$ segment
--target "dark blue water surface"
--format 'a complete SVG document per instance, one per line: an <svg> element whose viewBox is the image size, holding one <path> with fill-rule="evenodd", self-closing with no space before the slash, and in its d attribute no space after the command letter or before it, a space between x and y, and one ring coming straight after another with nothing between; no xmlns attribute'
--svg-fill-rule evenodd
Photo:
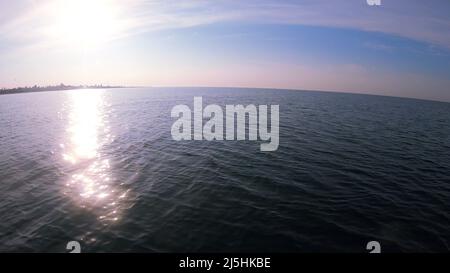
<svg viewBox="0 0 450 273"><path fill-rule="evenodd" d="M80 241L83 252L207 252L255 251L260 252L364 252L368 241L380 241L383 252L447 252L450 248L450 104L446 103L377 96L297 91L206 88L145 88L139 89L83 90L31 93L0 96L0 251L65 252L67 241ZM170 116L172 106L186 104L192 108L194 96L203 96L203 104L278 104L280 108L280 146L276 152L261 152L259 141L173 141L170 129L175 119Z"/></svg>

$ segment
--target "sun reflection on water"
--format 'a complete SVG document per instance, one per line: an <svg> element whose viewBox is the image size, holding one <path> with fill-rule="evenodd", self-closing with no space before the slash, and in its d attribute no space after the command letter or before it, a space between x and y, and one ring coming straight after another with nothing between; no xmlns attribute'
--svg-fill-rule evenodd
<svg viewBox="0 0 450 273"><path fill-rule="evenodd" d="M69 172L69 178L65 185L64 194L70 197L79 206L95 213L101 221L105 222L110 221L119 221L123 207L124 201L129 191L123 189L113 175L110 159L102 152L102 148L113 140L108 123L108 106L105 99L105 94L103 90L90 90L88 89L69 92L69 100L67 136L64 143L60 145L62 149L62 157L67 164Z"/></svg>

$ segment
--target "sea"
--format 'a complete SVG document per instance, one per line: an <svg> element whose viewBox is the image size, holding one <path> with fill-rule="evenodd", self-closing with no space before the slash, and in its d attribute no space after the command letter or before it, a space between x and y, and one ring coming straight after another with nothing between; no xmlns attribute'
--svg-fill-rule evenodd
<svg viewBox="0 0 450 273"><path fill-rule="evenodd" d="M450 103L382 96L308 91L233 88L152 88L87 89L0 95L0 252L69 252L66 245L71 241L79 242L82 252L257 252L266 253L331 252L348 252L367 253L367 242L378 241L383 252L448 252L450 248ZM274 152L261 152L260 141L239 140L231 141L175 141L171 136L171 128L176 119L171 116L171 108L181 104L193 107L193 98L203 97L203 105L279 105L279 148Z"/></svg>

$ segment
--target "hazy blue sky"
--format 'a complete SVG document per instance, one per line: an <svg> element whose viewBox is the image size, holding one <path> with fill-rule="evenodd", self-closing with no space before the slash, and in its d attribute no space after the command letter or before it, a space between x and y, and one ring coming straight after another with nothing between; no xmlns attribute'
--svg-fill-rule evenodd
<svg viewBox="0 0 450 273"><path fill-rule="evenodd" d="M156 1L134 0L127 1L101 0L0 0L0 87L56 84L62 82L69 84L102 84L188 86L231 86L289 88L357 92L421 98L450 101L450 0L383 0L380 7L368 6L365 0L327 0L281 1L274 0L248 1Z"/></svg>

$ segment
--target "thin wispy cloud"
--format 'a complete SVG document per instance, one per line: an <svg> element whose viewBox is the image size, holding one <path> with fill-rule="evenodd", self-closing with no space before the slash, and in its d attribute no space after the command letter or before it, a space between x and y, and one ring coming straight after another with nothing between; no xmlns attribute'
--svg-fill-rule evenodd
<svg viewBox="0 0 450 273"><path fill-rule="evenodd" d="M86 1L88 6L96 2L104 3L103 7L111 8L111 12L115 17L115 30L107 39L118 39L138 34L157 30L175 28L183 28L222 22L234 22L292 24L356 29L366 31L375 31L399 36L443 47L450 48L450 35L442 35L450 32L450 21L448 12L450 8L450 2L437 0L425 1L398 0L392 1L384 0L381 7L371 7L367 5L365 0L339 0L323 1L319 0L291 1L182 1L160 1L133 0L129 1L101 0L98 1ZM55 22L55 15L69 1L59 0L48 0L46 1L26 1L29 5L20 5L15 9L10 10L15 14L4 15L0 23L0 39L21 46L27 45L46 46L58 45L59 41L52 36L52 29ZM9 1L3 1L0 6L7 6ZM430 10L430 2L433 2L434 8Z"/></svg>
<svg viewBox="0 0 450 273"><path fill-rule="evenodd" d="M394 47L393 46L381 43L367 42L363 43L364 47L374 50L389 52L393 52L394 51Z"/></svg>

